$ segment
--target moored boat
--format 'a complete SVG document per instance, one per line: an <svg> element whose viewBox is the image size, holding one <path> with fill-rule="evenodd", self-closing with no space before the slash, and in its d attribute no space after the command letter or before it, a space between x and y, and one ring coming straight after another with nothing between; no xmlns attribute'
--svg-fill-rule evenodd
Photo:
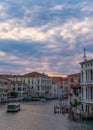
<svg viewBox="0 0 93 130"><path fill-rule="evenodd" d="M46 99L42 98L39 100L42 102L46 102Z"/></svg>

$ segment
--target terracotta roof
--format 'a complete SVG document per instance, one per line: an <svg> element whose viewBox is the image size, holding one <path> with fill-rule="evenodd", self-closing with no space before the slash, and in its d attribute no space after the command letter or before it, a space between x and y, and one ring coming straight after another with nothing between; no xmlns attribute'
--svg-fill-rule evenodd
<svg viewBox="0 0 93 130"><path fill-rule="evenodd" d="M68 77L64 78L63 77L63 81L68 81Z"/></svg>
<svg viewBox="0 0 93 130"><path fill-rule="evenodd" d="M41 77L52 78L47 75L43 73L35 72L30 72L32 73L28 73L23 75L16 74L18 75L8 74L1 74L0 77L6 78L19 77Z"/></svg>
<svg viewBox="0 0 93 130"><path fill-rule="evenodd" d="M79 76L81 74L79 73L76 73L72 74L67 76Z"/></svg>
<svg viewBox="0 0 93 130"><path fill-rule="evenodd" d="M47 77L48 79L48 76L43 73L43 74L37 72L34 72L26 74L23 76L30 77Z"/></svg>

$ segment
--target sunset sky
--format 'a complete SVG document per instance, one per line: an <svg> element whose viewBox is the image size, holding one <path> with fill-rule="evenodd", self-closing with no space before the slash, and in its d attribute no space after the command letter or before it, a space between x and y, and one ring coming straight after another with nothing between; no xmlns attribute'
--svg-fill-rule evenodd
<svg viewBox="0 0 93 130"><path fill-rule="evenodd" d="M31 72L36 71L40 72L44 72L48 74L70 74L80 72L80 67L79 62L83 61L83 49L86 48L87 52L87 58L90 59L93 57L93 0L0 0L0 73L8 73L19 74Z"/></svg>

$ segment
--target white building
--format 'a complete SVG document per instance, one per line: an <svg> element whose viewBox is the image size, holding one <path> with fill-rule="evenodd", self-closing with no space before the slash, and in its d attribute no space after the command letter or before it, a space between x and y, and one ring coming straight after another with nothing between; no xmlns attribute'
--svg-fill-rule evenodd
<svg viewBox="0 0 93 130"><path fill-rule="evenodd" d="M13 82L11 82L11 86L12 86L11 92L17 92L18 94L18 98L21 99L25 99L23 98L27 97L27 95L28 85L25 83L17 81Z"/></svg>
<svg viewBox="0 0 93 130"><path fill-rule="evenodd" d="M81 67L81 97L82 107L82 111L88 114L93 114L93 59L89 60L86 59L85 49L84 51L84 61L80 63Z"/></svg>
<svg viewBox="0 0 93 130"><path fill-rule="evenodd" d="M11 90L11 83L8 79L2 78L0 78L0 102L6 102L7 100L7 96L8 94Z"/></svg>
<svg viewBox="0 0 93 130"><path fill-rule="evenodd" d="M38 97L42 96L47 98L48 97L49 97L52 84L52 78L48 77L47 75L36 72L31 72L33 73L29 73L24 75L11 75L10 74L9 79L13 81L23 82L27 84L28 84L29 95L33 97Z"/></svg>
<svg viewBox="0 0 93 130"><path fill-rule="evenodd" d="M59 83L54 83L53 85L52 83L51 92L51 98L62 98L62 88L61 88Z"/></svg>

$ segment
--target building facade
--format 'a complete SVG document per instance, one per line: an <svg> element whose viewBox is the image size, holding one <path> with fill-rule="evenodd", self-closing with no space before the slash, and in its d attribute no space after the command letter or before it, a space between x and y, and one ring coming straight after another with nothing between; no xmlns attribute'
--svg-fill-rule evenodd
<svg viewBox="0 0 93 130"><path fill-rule="evenodd" d="M63 81L62 94L63 99L64 98L68 98L68 78L64 78Z"/></svg>
<svg viewBox="0 0 93 130"><path fill-rule="evenodd" d="M59 83L61 89L63 86L63 77L52 77L52 82L55 83Z"/></svg>
<svg viewBox="0 0 93 130"><path fill-rule="evenodd" d="M6 102L7 101L8 93L10 93L11 89L11 81L5 78L0 78L0 102Z"/></svg>
<svg viewBox="0 0 93 130"><path fill-rule="evenodd" d="M80 102L81 98L81 93L80 80L80 73L76 73L74 74L68 75L68 102L69 104L75 101L76 100Z"/></svg>
<svg viewBox="0 0 93 130"><path fill-rule="evenodd" d="M28 84L28 86L29 96L36 97L47 97L45 98L49 97L51 88L52 86L52 78L48 77L47 75L36 72L31 72L33 73L29 73L24 75L12 75L8 76L9 79L15 82L22 82Z"/></svg>
<svg viewBox="0 0 93 130"><path fill-rule="evenodd" d="M93 59L89 60L86 60L86 59L82 62L80 62L81 68L81 97L82 107L82 111L88 114L92 114L93 116Z"/></svg>
<svg viewBox="0 0 93 130"><path fill-rule="evenodd" d="M18 94L18 98L22 100L23 99L27 97L28 93L28 84L22 82L16 81L12 81L11 84L12 88L11 86L11 92L16 92Z"/></svg>
<svg viewBox="0 0 93 130"><path fill-rule="evenodd" d="M60 88L60 83L53 83L51 89L51 99L55 99L62 98L62 88Z"/></svg>

